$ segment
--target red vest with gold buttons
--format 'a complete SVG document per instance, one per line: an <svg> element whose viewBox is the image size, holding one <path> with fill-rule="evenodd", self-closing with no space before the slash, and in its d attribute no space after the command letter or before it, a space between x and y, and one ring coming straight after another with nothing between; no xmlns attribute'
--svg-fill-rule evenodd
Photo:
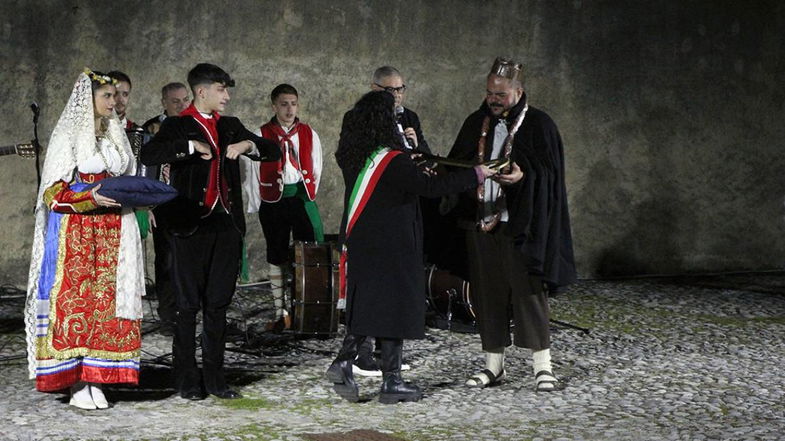
<svg viewBox="0 0 785 441"><path fill-rule="evenodd" d="M287 144L293 142L288 138L296 133L299 139L298 160L288 159L291 164L301 172L307 195L310 200L314 200L316 196L316 182L314 175L312 151L313 147L313 136L311 128L306 124L297 121L295 126L289 133L282 136L282 130L276 121L271 121L260 127L262 137L277 141L281 149L282 155L280 160L275 162L260 162L260 189L261 199L265 202L276 202L280 200L283 192L283 170L284 162L289 156L285 153L288 148Z"/></svg>
<svg viewBox="0 0 785 441"><path fill-rule="evenodd" d="M204 199L200 204L203 208L203 218L211 213L216 206L220 205L224 208L226 212L230 212L231 201L228 196L229 185L226 181L226 177L221 169L221 148L219 144L219 135L217 129L217 123L220 118L219 112L212 112L212 118L207 119L196 109L193 103L180 114L180 116L191 116L197 123L205 138L213 149L213 158L211 159L209 177L204 189L205 193Z"/></svg>

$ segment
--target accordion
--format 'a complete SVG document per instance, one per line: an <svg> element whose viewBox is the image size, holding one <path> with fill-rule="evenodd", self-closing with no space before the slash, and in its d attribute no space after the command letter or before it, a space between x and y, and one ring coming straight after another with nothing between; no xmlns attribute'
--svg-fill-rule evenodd
<svg viewBox="0 0 785 441"><path fill-rule="evenodd" d="M127 136L134 156L136 159L136 176L146 177L151 179L160 180L160 166L144 166L139 159L139 154L142 146L151 139L152 135L144 131L141 127L136 126L125 130Z"/></svg>

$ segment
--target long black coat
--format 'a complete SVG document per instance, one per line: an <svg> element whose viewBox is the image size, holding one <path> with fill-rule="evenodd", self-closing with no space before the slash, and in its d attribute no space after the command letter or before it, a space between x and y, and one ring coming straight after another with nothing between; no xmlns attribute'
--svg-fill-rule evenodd
<svg viewBox="0 0 785 441"><path fill-rule="evenodd" d="M245 155L254 160L272 161L280 159L280 149L275 142L260 137L247 130L237 117L221 116L217 122L218 142L221 152L219 157L213 156L212 160L203 160L198 153L189 154L188 140L194 140L208 143L194 118L189 116L167 117L155 137L141 148L140 157L142 163L149 166L170 163L170 183L178 192L178 196L171 201L158 207L156 213L162 225L174 234L189 235L197 230L205 210L203 204L209 176L211 161L220 161L220 169L226 178L229 188L229 210L235 227L241 234L245 234L245 225L240 178L239 160L226 159L226 150L228 145L245 140L250 140L255 143L259 151L259 155Z"/></svg>
<svg viewBox="0 0 785 441"><path fill-rule="evenodd" d="M418 200L419 196L435 197L466 190L477 186L477 178L474 169L461 170L447 175L429 176L423 173L406 154L400 154L391 160L346 242L348 249L347 284L347 325L353 334L389 338L423 338L425 321L425 277L423 259L422 223ZM346 188L345 207L348 202L358 174L343 171ZM347 213L344 209L341 231L345 231Z"/></svg>

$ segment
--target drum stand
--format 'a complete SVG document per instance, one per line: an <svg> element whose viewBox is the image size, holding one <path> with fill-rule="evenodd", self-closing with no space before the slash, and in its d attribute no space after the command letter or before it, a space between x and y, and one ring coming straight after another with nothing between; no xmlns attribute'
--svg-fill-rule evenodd
<svg viewBox="0 0 785 441"><path fill-rule="evenodd" d="M458 295L456 288L449 288L447 291L449 301L447 305L447 311L446 315L447 325L447 330L452 333L452 307L453 301Z"/></svg>
<svg viewBox="0 0 785 441"><path fill-rule="evenodd" d="M461 332L463 333L468 332L475 333L477 332L476 325L476 320L473 320L469 323L465 323L458 320L456 321L457 327L454 331L453 326L454 323L453 318L453 302L462 299L456 288L450 288L446 290L447 295L448 295L447 310L443 316L446 321L446 330L449 332ZM442 315L438 311L436 315ZM445 329L444 327L439 329Z"/></svg>

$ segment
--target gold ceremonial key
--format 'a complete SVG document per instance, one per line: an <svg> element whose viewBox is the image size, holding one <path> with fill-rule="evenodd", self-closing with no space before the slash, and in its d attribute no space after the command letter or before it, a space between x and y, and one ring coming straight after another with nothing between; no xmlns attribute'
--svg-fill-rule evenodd
<svg viewBox="0 0 785 441"><path fill-rule="evenodd" d="M499 158L484 163L484 165L491 169L498 172L505 167L509 166L511 162L509 158Z"/></svg>

